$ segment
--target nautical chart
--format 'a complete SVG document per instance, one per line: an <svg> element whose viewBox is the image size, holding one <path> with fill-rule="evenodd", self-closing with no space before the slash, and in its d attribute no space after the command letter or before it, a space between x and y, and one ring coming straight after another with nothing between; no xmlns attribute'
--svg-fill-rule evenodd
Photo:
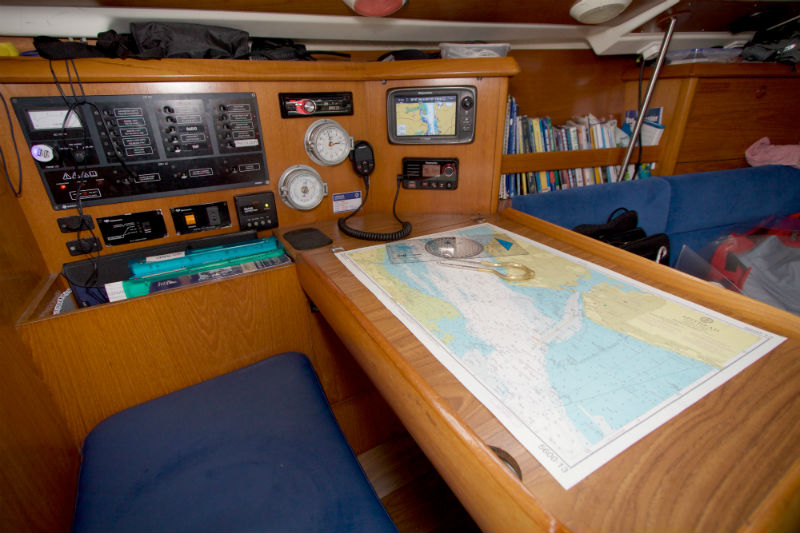
<svg viewBox="0 0 800 533"><path fill-rule="evenodd" d="M456 378L460 380L536 458L567 489L780 344L785 339L489 224L478 225L392 244L382 244L336 254L345 266L381 300Z"/></svg>
<svg viewBox="0 0 800 533"><path fill-rule="evenodd" d="M416 98L412 101L404 101L401 97L396 105L397 136L456 135L456 96L436 96Z"/></svg>

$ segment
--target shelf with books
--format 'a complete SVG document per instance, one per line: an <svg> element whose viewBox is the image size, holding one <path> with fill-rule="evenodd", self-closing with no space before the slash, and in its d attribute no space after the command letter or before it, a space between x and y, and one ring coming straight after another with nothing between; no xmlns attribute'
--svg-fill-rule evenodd
<svg viewBox="0 0 800 533"><path fill-rule="evenodd" d="M598 149L536 153L528 153L508 155L502 155L500 174L505 174L574 168L616 165L621 164L625 154L625 148L609 148L605 149ZM642 162L658 162L661 150L660 146L644 146L642 152ZM636 161L638 148L635 148L632 161Z"/></svg>
<svg viewBox="0 0 800 533"><path fill-rule="evenodd" d="M616 117L599 118L590 113L566 120L563 125L557 125L547 116L531 117L522 113L514 96L509 96L507 103L499 195L501 199L510 197L602 183L607 183L649 176L662 154L658 144L666 126L662 125L663 107L649 108L639 137L643 145L640 153L638 147L624 172L621 168L638 113L634 110L625 112L620 124Z"/></svg>

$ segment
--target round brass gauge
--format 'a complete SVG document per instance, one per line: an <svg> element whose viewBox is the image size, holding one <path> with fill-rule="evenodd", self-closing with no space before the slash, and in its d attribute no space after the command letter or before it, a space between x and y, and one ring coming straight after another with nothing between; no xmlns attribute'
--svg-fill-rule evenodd
<svg viewBox="0 0 800 533"><path fill-rule="evenodd" d="M278 188L279 195L286 205L294 209L303 210L311 210L320 204L322 200L328 193L328 185L322 181L321 177L317 171L307 165L295 165L286 169L279 179Z"/></svg>
<svg viewBox="0 0 800 533"><path fill-rule="evenodd" d="M311 124L306 132L304 142L306 152L311 159L318 164L325 166L330 166L338 164L345 160L353 148L353 139L341 125L335 121L328 119L320 119Z"/></svg>

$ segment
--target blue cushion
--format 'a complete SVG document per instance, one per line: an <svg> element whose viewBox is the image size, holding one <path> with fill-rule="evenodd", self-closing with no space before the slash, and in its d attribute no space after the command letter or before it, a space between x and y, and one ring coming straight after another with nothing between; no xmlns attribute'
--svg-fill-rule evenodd
<svg viewBox="0 0 800 533"><path fill-rule="evenodd" d="M517 196L512 199L512 207L526 213L570 229L580 224L598 224L605 223L612 212L619 207L637 211L640 225L648 235L665 232L669 208L670 191L668 183L659 178L649 179L594 185L539 194Z"/></svg>
<svg viewBox="0 0 800 533"><path fill-rule="evenodd" d="M753 220L757 222L773 215L782 216L800 211L800 170L789 166L770 165L758 167L679 175L662 178L670 183L672 192L670 203L670 216L666 231L670 234L732 225Z"/></svg>
<svg viewBox="0 0 800 533"><path fill-rule="evenodd" d="M85 439L73 529L84 531L397 531L392 523L341 432L307 357L293 352L273 356L258 363L125 410L101 422Z"/></svg>

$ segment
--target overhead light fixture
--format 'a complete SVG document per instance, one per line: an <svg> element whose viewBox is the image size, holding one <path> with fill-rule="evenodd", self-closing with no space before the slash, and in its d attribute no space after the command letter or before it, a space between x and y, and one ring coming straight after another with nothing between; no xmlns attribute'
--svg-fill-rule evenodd
<svg viewBox="0 0 800 533"><path fill-rule="evenodd" d="M407 4L409 0L343 0L343 2L359 15L371 17L381 17L391 15Z"/></svg>
<svg viewBox="0 0 800 533"><path fill-rule="evenodd" d="M632 0L578 0L570 9L570 15L579 22L585 24L597 24L606 22L614 18L623 12L630 4Z"/></svg>

